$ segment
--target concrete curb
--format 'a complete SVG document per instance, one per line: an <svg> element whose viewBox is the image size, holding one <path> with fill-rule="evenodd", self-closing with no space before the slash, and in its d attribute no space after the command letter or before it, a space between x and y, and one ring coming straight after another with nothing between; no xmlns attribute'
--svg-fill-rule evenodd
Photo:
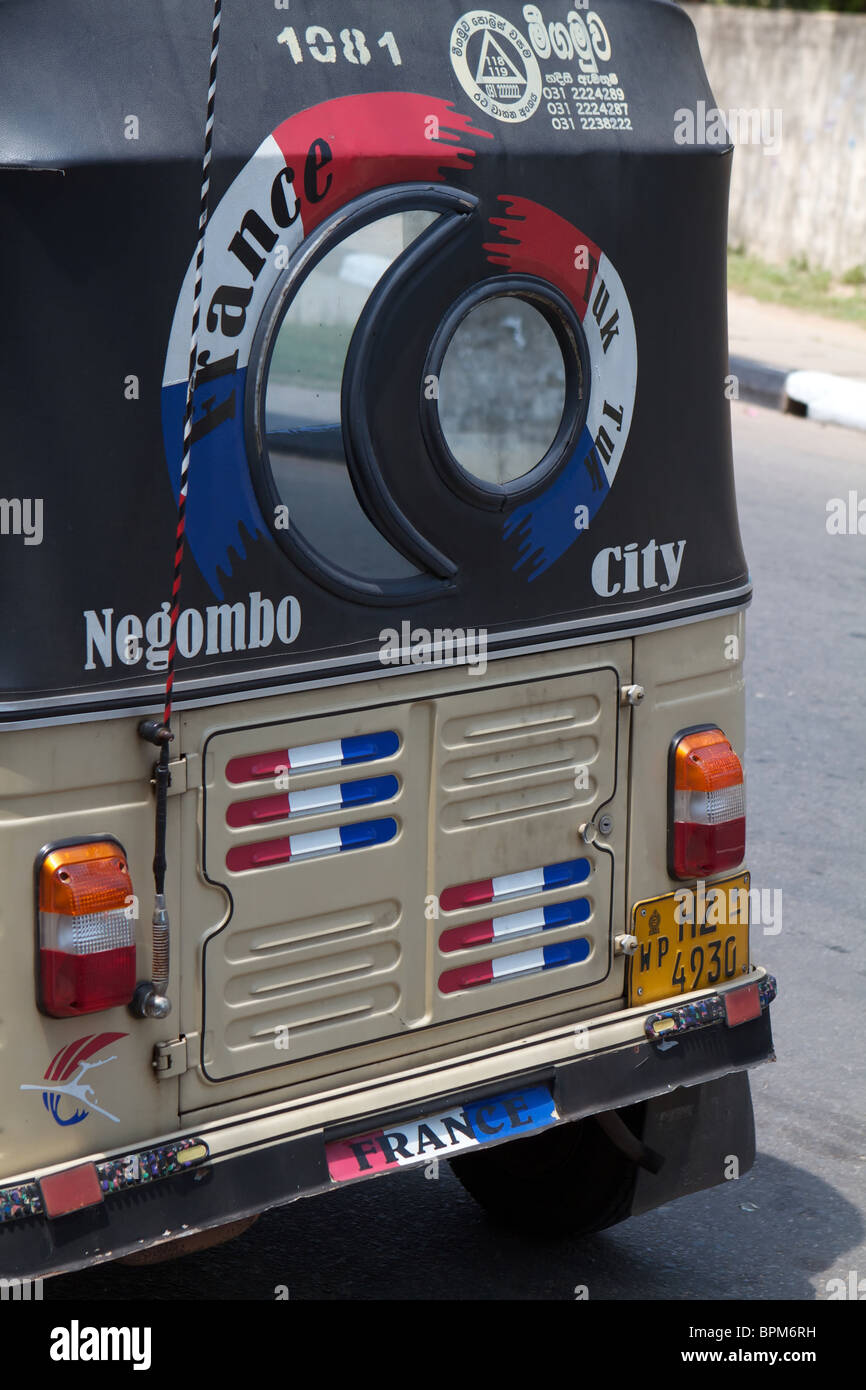
<svg viewBox="0 0 866 1390"><path fill-rule="evenodd" d="M821 372L779 369L751 359L735 356L730 358L729 372L737 378L740 399L823 422L866 431L866 381Z"/></svg>

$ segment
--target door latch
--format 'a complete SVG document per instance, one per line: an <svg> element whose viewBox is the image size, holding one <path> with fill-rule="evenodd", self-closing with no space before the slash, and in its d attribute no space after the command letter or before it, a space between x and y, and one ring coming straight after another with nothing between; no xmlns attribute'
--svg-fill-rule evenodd
<svg viewBox="0 0 866 1390"><path fill-rule="evenodd" d="M620 703L621 705L634 707L642 703L646 692L643 686L636 684L631 684L620 687Z"/></svg>

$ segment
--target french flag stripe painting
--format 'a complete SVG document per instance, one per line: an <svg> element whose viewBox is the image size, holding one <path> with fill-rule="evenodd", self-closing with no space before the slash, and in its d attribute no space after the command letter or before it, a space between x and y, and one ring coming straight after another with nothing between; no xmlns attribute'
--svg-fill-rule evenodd
<svg viewBox="0 0 866 1390"><path fill-rule="evenodd" d="M440 908L445 912L498 901L502 899L550 890L583 882L589 877L590 865L588 859L580 858L522 872L450 887L444 890L439 897Z"/></svg>
<svg viewBox="0 0 866 1390"><path fill-rule="evenodd" d="M397 835L397 822L391 818L376 820L283 837L263 842L235 847L229 850L226 859L227 868L233 872L272 866L300 860L322 857L348 850L364 848L386 843Z"/></svg>
<svg viewBox="0 0 866 1390"><path fill-rule="evenodd" d="M542 930L548 930L587 921L592 910L588 899L582 898L577 900L510 914L504 914L496 918L478 921L444 931L440 937L440 949L446 953L504 939L512 938Z"/></svg>
<svg viewBox="0 0 866 1390"><path fill-rule="evenodd" d="M399 788L398 780L394 775L289 792L232 803L226 811L226 823L234 829L286 819L293 816L307 815L385 801L396 795Z"/></svg>
<svg viewBox="0 0 866 1390"><path fill-rule="evenodd" d="M439 989L442 994L448 994L497 981L533 974L567 965L583 963L589 956L591 947L586 937L549 946L503 956L492 960L463 966L445 972L439 976Z"/></svg>
<svg viewBox="0 0 866 1390"><path fill-rule="evenodd" d="M395 731L385 731L375 734L356 736L231 759L226 768L226 779L234 785L245 782L273 778L290 773L312 772L332 767L346 766L392 757L399 749L399 737Z"/></svg>

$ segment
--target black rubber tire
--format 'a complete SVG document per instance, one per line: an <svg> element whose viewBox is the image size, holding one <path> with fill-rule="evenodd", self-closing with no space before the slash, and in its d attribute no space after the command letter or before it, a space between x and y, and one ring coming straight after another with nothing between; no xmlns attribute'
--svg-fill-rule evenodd
<svg viewBox="0 0 866 1390"><path fill-rule="evenodd" d="M552 1128L537 1135L495 1147L465 1154L449 1161L460 1183L497 1223L523 1234L544 1236L593 1234L629 1216L637 1168L611 1141L592 1117ZM633 1116L627 1110L620 1113L633 1132L640 1132Z"/></svg>

